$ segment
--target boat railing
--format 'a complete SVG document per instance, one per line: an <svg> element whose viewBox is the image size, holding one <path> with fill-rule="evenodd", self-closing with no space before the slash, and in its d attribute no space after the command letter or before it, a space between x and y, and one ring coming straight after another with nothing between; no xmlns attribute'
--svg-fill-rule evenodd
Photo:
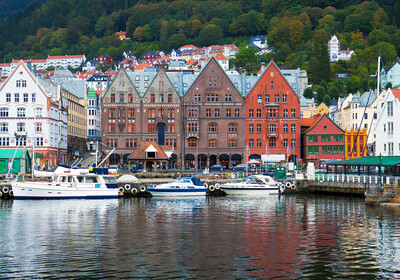
<svg viewBox="0 0 400 280"><path fill-rule="evenodd" d="M354 174L328 174L315 174L315 181L320 182L331 182L357 184L363 184L380 186L381 185L384 187L399 187L400 176L386 175L378 176L380 175L366 175L360 174L362 175ZM380 185L380 179L383 180Z"/></svg>

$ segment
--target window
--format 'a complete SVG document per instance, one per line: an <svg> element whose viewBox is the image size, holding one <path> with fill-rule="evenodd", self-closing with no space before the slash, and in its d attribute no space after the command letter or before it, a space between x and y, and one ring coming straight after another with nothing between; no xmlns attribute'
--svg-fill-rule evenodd
<svg viewBox="0 0 400 280"><path fill-rule="evenodd" d="M218 118L220 116L220 112L219 109L215 109L215 118Z"/></svg>
<svg viewBox="0 0 400 280"><path fill-rule="evenodd" d="M120 103L124 103L124 94L122 93L120 93L119 101Z"/></svg>
<svg viewBox="0 0 400 280"><path fill-rule="evenodd" d="M148 123L148 132L150 133L154 133L155 131L155 124L154 123L150 123L149 125Z"/></svg>
<svg viewBox="0 0 400 280"><path fill-rule="evenodd" d="M283 124L283 133L288 133L288 124Z"/></svg>
<svg viewBox="0 0 400 280"><path fill-rule="evenodd" d="M17 80L16 83L16 87L21 87L21 80Z"/></svg>
<svg viewBox="0 0 400 280"><path fill-rule="evenodd" d="M253 118L253 109L249 109L249 118Z"/></svg>
<svg viewBox="0 0 400 280"><path fill-rule="evenodd" d="M207 102L219 102L219 95L217 94L207 94Z"/></svg>
<svg viewBox="0 0 400 280"><path fill-rule="evenodd" d="M6 102L9 103L11 102L11 94L7 93L6 96Z"/></svg>
<svg viewBox="0 0 400 280"><path fill-rule="evenodd" d="M174 127L175 129L175 127L174 123L168 123L167 126L167 132L170 133L174 133L175 131Z"/></svg>
<svg viewBox="0 0 400 280"><path fill-rule="evenodd" d="M20 94L16 93L14 95L14 101L15 103L19 103L19 95Z"/></svg>
<svg viewBox="0 0 400 280"><path fill-rule="evenodd" d="M393 135L393 122L388 122L388 135Z"/></svg>
<svg viewBox="0 0 400 280"><path fill-rule="evenodd" d="M295 124L291 124L291 133L294 134L296 133L296 125Z"/></svg>
<svg viewBox="0 0 400 280"><path fill-rule="evenodd" d="M334 142L343 142L344 140L343 139L343 135L334 135Z"/></svg>
<svg viewBox="0 0 400 280"><path fill-rule="evenodd" d="M256 127L256 132L259 134L261 134L262 131L261 124L257 124Z"/></svg>
<svg viewBox="0 0 400 280"><path fill-rule="evenodd" d="M310 155L319 154L319 147L317 146L308 146L307 148L309 156Z"/></svg>
<svg viewBox="0 0 400 280"><path fill-rule="evenodd" d="M237 124L235 123L229 123L228 128L228 132L231 133L237 133Z"/></svg>
<svg viewBox="0 0 400 280"><path fill-rule="evenodd" d="M308 135L308 142L318 142L318 135Z"/></svg>
<svg viewBox="0 0 400 280"><path fill-rule="evenodd" d="M254 147L254 139L250 138L249 141L249 147L252 148Z"/></svg>
<svg viewBox="0 0 400 280"><path fill-rule="evenodd" d="M331 140L331 135L321 135L321 142L330 142Z"/></svg>
<svg viewBox="0 0 400 280"><path fill-rule="evenodd" d="M131 123L129 124L128 125L128 133L134 133L135 131L135 124Z"/></svg>
<svg viewBox="0 0 400 280"><path fill-rule="evenodd" d="M364 119L368 119L368 113L364 113Z"/></svg>
<svg viewBox="0 0 400 280"><path fill-rule="evenodd" d="M17 136L16 141L16 146L26 146L26 139L27 141L26 137L20 137L18 138Z"/></svg>
<svg viewBox="0 0 400 280"><path fill-rule="evenodd" d="M227 108L229 109L226 109L226 117L231 117L231 109Z"/></svg>
<svg viewBox="0 0 400 280"><path fill-rule="evenodd" d="M282 103L287 103L287 96L288 95L284 94L282 96Z"/></svg>
<svg viewBox="0 0 400 280"><path fill-rule="evenodd" d="M326 146L322 146L322 154L343 154L344 152L344 148L341 144L341 146L335 145L328 145Z"/></svg>
<svg viewBox="0 0 400 280"><path fill-rule="evenodd" d="M29 96L26 92L24 95L23 93L23 102L26 103L28 102Z"/></svg>
<svg viewBox="0 0 400 280"><path fill-rule="evenodd" d="M37 137L36 140L36 146L43 146L44 144L44 138L42 137Z"/></svg>
<svg viewBox="0 0 400 280"><path fill-rule="evenodd" d="M269 128L269 132L274 134L275 132L276 134L276 125L270 125Z"/></svg>
<svg viewBox="0 0 400 280"><path fill-rule="evenodd" d="M151 94L150 95L150 101L151 103L155 103L155 94L153 93Z"/></svg>
<svg viewBox="0 0 400 280"><path fill-rule="evenodd" d="M126 148L133 148L137 146L137 144L136 139L126 139Z"/></svg>
<svg viewBox="0 0 400 280"><path fill-rule="evenodd" d="M283 147L288 147L288 139L284 139L283 142Z"/></svg>
<svg viewBox="0 0 400 280"><path fill-rule="evenodd" d="M296 147L296 139L291 139L291 147L294 148Z"/></svg>
<svg viewBox="0 0 400 280"><path fill-rule="evenodd" d="M270 102L269 95L270 94L265 94L265 103L269 103Z"/></svg>
<svg viewBox="0 0 400 280"><path fill-rule="evenodd" d="M393 101L388 101L387 104L387 116L393 116Z"/></svg>
<svg viewBox="0 0 400 280"><path fill-rule="evenodd" d="M275 96L275 103L279 103L279 96L277 93Z"/></svg>
<svg viewBox="0 0 400 280"><path fill-rule="evenodd" d="M41 133L43 131L42 124L43 123L35 123L35 131Z"/></svg>
<svg viewBox="0 0 400 280"><path fill-rule="evenodd" d="M200 102L201 102L201 95L199 94L195 94L194 97L194 101L195 103Z"/></svg>
<svg viewBox="0 0 400 280"><path fill-rule="evenodd" d="M0 123L0 132L8 132L8 123Z"/></svg>
<svg viewBox="0 0 400 280"><path fill-rule="evenodd" d="M128 118L134 118L135 116L135 109L131 108L129 108L128 111Z"/></svg>
<svg viewBox="0 0 400 280"><path fill-rule="evenodd" d="M286 118L288 117L288 109L283 109L283 117Z"/></svg>
<svg viewBox="0 0 400 280"><path fill-rule="evenodd" d="M114 138L110 138L106 140L106 146L108 147L117 148L118 145L116 144L118 143L117 140L119 140Z"/></svg>
<svg viewBox="0 0 400 280"><path fill-rule="evenodd" d="M115 109L109 109L109 118L115 118Z"/></svg>
<svg viewBox="0 0 400 280"><path fill-rule="evenodd" d="M211 117L211 109L206 109L206 117Z"/></svg>
<svg viewBox="0 0 400 280"><path fill-rule="evenodd" d="M271 85L270 88L273 89L274 88L273 81L271 81Z"/></svg>
<svg viewBox="0 0 400 280"><path fill-rule="evenodd" d="M291 109L291 117L294 118L296 117L296 113L295 109Z"/></svg>
<svg viewBox="0 0 400 280"><path fill-rule="evenodd" d="M231 102L232 100L232 95L230 94L226 94L225 97L225 102Z"/></svg>
<svg viewBox="0 0 400 280"><path fill-rule="evenodd" d="M148 118L155 118L155 109L148 109Z"/></svg>
<svg viewBox="0 0 400 280"><path fill-rule="evenodd" d="M26 108L17 108L17 117L25 117L26 110L24 109Z"/></svg>
<svg viewBox="0 0 400 280"><path fill-rule="evenodd" d="M133 103L133 94L131 93L129 94L128 95L128 101L129 103Z"/></svg>
<svg viewBox="0 0 400 280"><path fill-rule="evenodd" d="M235 117L240 117L240 110L239 109L235 109Z"/></svg>
<svg viewBox="0 0 400 280"><path fill-rule="evenodd" d="M188 117L197 117L197 109L188 109Z"/></svg>
<svg viewBox="0 0 400 280"><path fill-rule="evenodd" d="M8 108L0 108L0 117L7 117L9 116L9 112Z"/></svg>
<svg viewBox="0 0 400 280"><path fill-rule="evenodd" d="M262 140L261 139L257 139L257 148L261 148L262 146Z"/></svg>
<svg viewBox="0 0 400 280"><path fill-rule="evenodd" d="M170 118L175 118L175 110L173 109L168 109L167 112L167 117Z"/></svg>
<svg viewBox="0 0 400 280"><path fill-rule="evenodd" d="M17 131L20 132L24 132L25 130L25 123L17 123Z"/></svg>
<svg viewBox="0 0 400 280"><path fill-rule="evenodd" d="M36 117L42 117L43 113L42 114L43 110L42 108L35 108L36 113Z"/></svg>
<svg viewBox="0 0 400 280"><path fill-rule="evenodd" d="M254 133L254 124L249 124L249 133Z"/></svg>
<svg viewBox="0 0 400 280"><path fill-rule="evenodd" d="M168 103L172 103L172 94L168 94L167 101Z"/></svg>
<svg viewBox="0 0 400 280"><path fill-rule="evenodd" d="M209 123L208 126L208 132L211 133L217 133L217 123Z"/></svg>
<svg viewBox="0 0 400 280"><path fill-rule="evenodd" d="M214 139L209 139L208 143L208 147L217 147L217 140L213 138Z"/></svg>
<svg viewBox="0 0 400 280"><path fill-rule="evenodd" d="M164 103L164 94L159 94L160 103Z"/></svg>
<svg viewBox="0 0 400 280"><path fill-rule="evenodd" d="M197 132L197 123L188 123L188 132Z"/></svg>
<svg viewBox="0 0 400 280"><path fill-rule="evenodd" d="M111 103L115 103L115 93L111 93L110 97L110 101Z"/></svg>
<svg viewBox="0 0 400 280"><path fill-rule="evenodd" d="M111 133L115 133L116 131L116 127L115 123L110 123L112 124L108 124L108 132Z"/></svg>
<svg viewBox="0 0 400 280"><path fill-rule="evenodd" d="M269 138L269 147L271 148L272 147L276 147L276 139L274 138Z"/></svg>
<svg viewBox="0 0 400 280"><path fill-rule="evenodd" d="M257 97L257 103L262 103L262 94L258 94Z"/></svg>
<svg viewBox="0 0 400 280"><path fill-rule="evenodd" d="M36 95L34 92L31 96L31 99L34 104L36 101Z"/></svg>
<svg viewBox="0 0 400 280"><path fill-rule="evenodd" d="M229 139L228 146L228 147L232 148L236 148L237 146L237 140L235 139Z"/></svg>
<svg viewBox="0 0 400 280"><path fill-rule="evenodd" d="M188 146L191 147L197 147L197 138L194 138L192 137L188 139Z"/></svg>
<svg viewBox="0 0 400 280"><path fill-rule="evenodd" d="M257 109L256 112L256 116L257 118L261 118L261 109Z"/></svg>

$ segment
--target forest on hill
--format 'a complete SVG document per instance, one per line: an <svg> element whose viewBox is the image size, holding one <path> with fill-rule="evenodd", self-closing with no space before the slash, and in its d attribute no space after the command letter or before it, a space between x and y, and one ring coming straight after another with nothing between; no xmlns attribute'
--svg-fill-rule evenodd
<svg viewBox="0 0 400 280"><path fill-rule="evenodd" d="M268 62L272 57L279 66L306 69L309 73L310 81L316 85L322 84L332 98L346 91L367 90L372 87L374 82L370 75L376 73L376 58L381 54L384 65L390 65L400 52L400 0L357 1L343 0L239 0L232 1L222 0L175 0L171 1L133 0L53 0L38 4L28 5L25 9L16 11L0 22L0 56L6 63L15 58L44 58L49 55L84 54L90 59L104 53L118 58L123 51L131 51L138 57L148 50L162 50L167 52L186 44L193 44L199 47L215 44L236 44L241 50L236 60L231 61L231 66L244 67L250 72L256 72L261 61ZM357 54L349 61L343 61L331 64L327 58L327 42L334 33L340 39L341 49L352 49ZM248 43L250 36L267 35L268 43L273 48L273 52L259 57L255 55L255 50L251 48L244 48ZM337 89L333 89L333 79L337 73L349 73L350 77ZM126 31L131 40L120 41L114 34L118 31Z"/></svg>

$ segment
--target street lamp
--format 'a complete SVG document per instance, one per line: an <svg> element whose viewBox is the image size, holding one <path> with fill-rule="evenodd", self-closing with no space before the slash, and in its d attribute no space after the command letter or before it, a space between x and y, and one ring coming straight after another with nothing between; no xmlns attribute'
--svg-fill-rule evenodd
<svg viewBox="0 0 400 280"><path fill-rule="evenodd" d="M382 189L382 169L381 171L382 167L382 156L380 153L379 158L379 173L380 181L379 188Z"/></svg>

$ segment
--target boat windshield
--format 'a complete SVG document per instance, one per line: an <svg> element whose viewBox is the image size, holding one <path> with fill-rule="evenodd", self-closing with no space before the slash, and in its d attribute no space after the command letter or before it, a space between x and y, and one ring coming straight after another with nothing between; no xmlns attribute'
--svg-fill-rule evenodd
<svg viewBox="0 0 400 280"><path fill-rule="evenodd" d="M113 184L117 183L117 178L114 176L105 176L103 177L106 184L107 183L115 183Z"/></svg>
<svg viewBox="0 0 400 280"><path fill-rule="evenodd" d="M262 181L258 179L258 178L250 176L251 177L247 177L244 181L245 183L252 184L259 183Z"/></svg>

